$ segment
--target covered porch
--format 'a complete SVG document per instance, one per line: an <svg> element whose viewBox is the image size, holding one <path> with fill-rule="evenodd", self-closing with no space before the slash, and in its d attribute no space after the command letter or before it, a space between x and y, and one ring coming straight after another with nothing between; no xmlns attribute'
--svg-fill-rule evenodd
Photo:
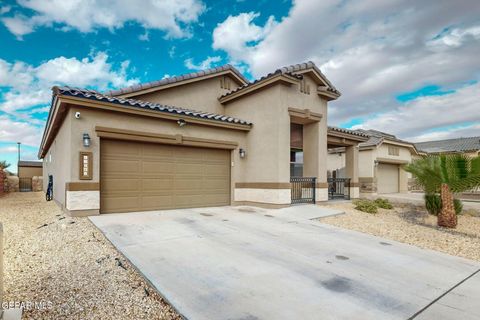
<svg viewBox="0 0 480 320"><path fill-rule="evenodd" d="M327 137L327 148L329 153L333 150L342 150L344 153L339 153L340 161L344 161L344 166L341 170L327 171L327 177L329 193L329 200L358 198L360 194L358 175L359 169L359 155L358 157L359 149L358 144L369 139L367 136L358 132L346 129L335 127L329 127Z"/></svg>
<svg viewBox="0 0 480 320"><path fill-rule="evenodd" d="M327 135L323 143L319 143L321 127L317 119L300 119L291 117L292 121L290 130L291 134L290 145L290 175L292 203L314 203L337 199L359 198L358 167L358 144L369 139L366 135L351 130L333 127L327 127L323 136ZM346 163L344 173L340 176L327 171L328 150L341 147L345 152Z"/></svg>

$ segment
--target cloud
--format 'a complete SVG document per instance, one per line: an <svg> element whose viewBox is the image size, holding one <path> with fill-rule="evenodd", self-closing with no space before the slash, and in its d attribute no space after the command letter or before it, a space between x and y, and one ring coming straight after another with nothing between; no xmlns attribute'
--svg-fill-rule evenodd
<svg viewBox="0 0 480 320"><path fill-rule="evenodd" d="M186 67L191 70L203 70L212 68L216 63L221 61L221 57L220 56L216 56L212 57L209 56L204 60L197 64L194 64L193 59L191 58L185 60L184 62Z"/></svg>
<svg viewBox="0 0 480 320"><path fill-rule="evenodd" d="M100 28L106 28L112 31L122 27L128 22L136 22L146 29L156 29L166 32L167 37L176 38L186 37L190 35L188 28L190 24L198 21L198 17L205 11L205 5L199 0L168 1L142 0L138 1L128 0L118 0L114 2L107 0L91 0L87 2L74 0L19 0L18 4L22 7L33 11L32 15L28 17L17 12L19 10L10 10L15 12L12 16L1 19L8 29L19 38L34 31L37 27L59 25L64 31L73 29L83 32L91 32Z"/></svg>
<svg viewBox="0 0 480 320"><path fill-rule="evenodd" d="M416 141L425 140L428 138L436 138L460 136L466 133L465 129L468 128L470 133L476 135L480 135L480 102L478 98L480 95L480 83L476 83L457 90L453 93L439 96L420 97L407 103L396 109L379 114L367 120L360 125L353 126L354 129L365 128L373 128L378 130L392 133L408 140ZM419 135L418 132L424 132Z"/></svg>
<svg viewBox="0 0 480 320"><path fill-rule="evenodd" d="M254 50L254 47L248 45L248 43L262 41L271 30L275 24L274 16L271 16L263 27L255 24L253 20L259 17L259 13L250 12L248 13L242 13L237 16L230 16L215 28L213 34L213 48L226 51L234 61L245 61L245 57L251 55L251 52L245 52ZM247 62L251 59L246 58Z"/></svg>
<svg viewBox="0 0 480 320"><path fill-rule="evenodd" d="M0 142L14 142L18 141L31 146L38 146L44 124L43 114L48 112L51 98L51 87L55 85L67 85L79 87L86 87L99 90L111 89L136 84L138 80L127 77L127 70L129 66L129 61L123 61L118 67L109 62L109 58L106 53L100 52L83 59L60 57L49 60L37 66L32 65L19 61L13 63L0 59L0 88L4 89L0 91Z"/></svg>
<svg viewBox="0 0 480 320"><path fill-rule="evenodd" d="M480 7L476 0L446 1L353 1L331 0L322 1L306 0L296 0L288 15L278 22L270 18L264 26L256 21L260 14L250 12L228 17L216 27L213 33L212 48L226 52L232 62L246 64L254 77L259 77L283 66L310 60L315 62L342 93L342 98L330 104L328 122L333 125L349 122L354 118L369 118L380 112L401 110L403 104L394 98L400 93L407 93L429 85L436 85L448 91L480 78L480 60L477 56L480 51ZM429 125L417 126L412 135L421 134ZM463 113L462 108L456 108L454 113Z"/></svg>

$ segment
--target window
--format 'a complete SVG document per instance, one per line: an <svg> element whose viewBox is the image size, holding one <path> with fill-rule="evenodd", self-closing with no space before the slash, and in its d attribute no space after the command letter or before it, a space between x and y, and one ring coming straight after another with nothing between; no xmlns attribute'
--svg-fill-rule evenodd
<svg viewBox="0 0 480 320"><path fill-rule="evenodd" d="M388 155L397 156L399 156L399 148L397 147L389 146L388 149Z"/></svg>
<svg viewBox="0 0 480 320"><path fill-rule="evenodd" d="M291 149L290 156L290 173L291 177L302 177L303 175L303 150L295 149Z"/></svg>

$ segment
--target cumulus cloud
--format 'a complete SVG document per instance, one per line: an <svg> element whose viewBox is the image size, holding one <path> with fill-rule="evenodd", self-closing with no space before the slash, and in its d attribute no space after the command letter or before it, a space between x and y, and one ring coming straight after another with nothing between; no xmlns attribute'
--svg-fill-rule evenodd
<svg viewBox="0 0 480 320"><path fill-rule="evenodd" d="M203 70L211 68L217 63L221 61L221 57L220 56L216 56L212 57L209 56L204 60L197 64L194 63L192 58L186 59L184 62L186 67L191 70Z"/></svg>
<svg viewBox="0 0 480 320"><path fill-rule="evenodd" d="M91 32L99 28L107 28L111 30L122 28L126 22L135 22L147 29L156 29L165 31L168 37L178 38L190 35L188 28L191 23L196 22L205 9L205 5L199 0L165 1L148 0L150 1L117 0L113 3L109 0L91 0L87 1L69 0L18 0L18 4L22 7L34 11L33 15L27 17L16 12L11 16L2 18L3 22L8 29L19 38L34 31L37 27L57 24L65 30L74 29L84 32Z"/></svg>
<svg viewBox="0 0 480 320"><path fill-rule="evenodd" d="M408 140L417 141L427 140L427 138L441 138L446 137L461 136L467 132L467 128L472 135L476 129L477 131L476 135L480 134L480 103L478 99L480 95L480 83L476 83L459 89L453 93L439 96L433 96L421 97L411 101L393 110L382 113L367 120L363 124L352 127L355 129L364 128L374 128L378 130L392 133ZM464 123L474 123L466 126L457 125ZM423 131L423 134L415 134Z"/></svg>
<svg viewBox="0 0 480 320"><path fill-rule="evenodd" d="M474 0L446 1L388 1L296 0L287 17L277 21L270 19L264 26L258 23L258 13L245 13L229 17L217 26L213 33L213 48L225 51L233 62L245 63L256 78L280 67L308 60L314 61L342 93L342 97L337 101L330 103L328 123L335 125L347 122L353 118L368 118L387 111L400 112L404 105L395 99L398 94L415 90L433 84L448 89L457 88L468 82L479 80L480 61L477 57L480 50L480 4ZM410 135L422 134L430 125L416 126L416 132ZM460 107L456 107L455 113L465 112Z"/></svg>
<svg viewBox="0 0 480 320"><path fill-rule="evenodd" d="M38 115L48 111L51 97L51 87L55 85L67 85L79 87L86 87L99 90L111 89L131 85L137 83L139 79L132 79L127 76L128 61L123 61L118 67L109 62L107 53L100 52L84 59L60 57L49 60L37 66L30 65L21 61L11 62L0 59L0 88L4 89L0 91L0 142L6 142L19 141L30 146L38 146L45 121Z"/></svg>

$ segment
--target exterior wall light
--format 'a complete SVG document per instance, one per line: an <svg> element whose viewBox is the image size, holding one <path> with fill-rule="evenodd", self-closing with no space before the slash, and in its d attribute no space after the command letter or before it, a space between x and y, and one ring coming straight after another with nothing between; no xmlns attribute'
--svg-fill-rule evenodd
<svg viewBox="0 0 480 320"><path fill-rule="evenodd" d="M84 133L83 136L83 146L86 147L90 147L91 143L91 139L88 133Z"/></svg>
<svg viewBox="0 0 480 320"><path fill-rule="evenodd" d="M379 163L379 161L378 160L374 160L374 166L377 167Z"/></svg>
<svg viewBox="0 0 480 320"><path fill-rule="evenodd" d="M246 150L242 148L240 148L239 151L240 158L245 158L246 156Z"/></svg>
<svg viewBox="0 0 480 320"><path fill-rule="evenodd" d="M181 127L185 126L186 125L186 121L183 119L179 119L178 121L177 119L177 124Z"/></svg>

